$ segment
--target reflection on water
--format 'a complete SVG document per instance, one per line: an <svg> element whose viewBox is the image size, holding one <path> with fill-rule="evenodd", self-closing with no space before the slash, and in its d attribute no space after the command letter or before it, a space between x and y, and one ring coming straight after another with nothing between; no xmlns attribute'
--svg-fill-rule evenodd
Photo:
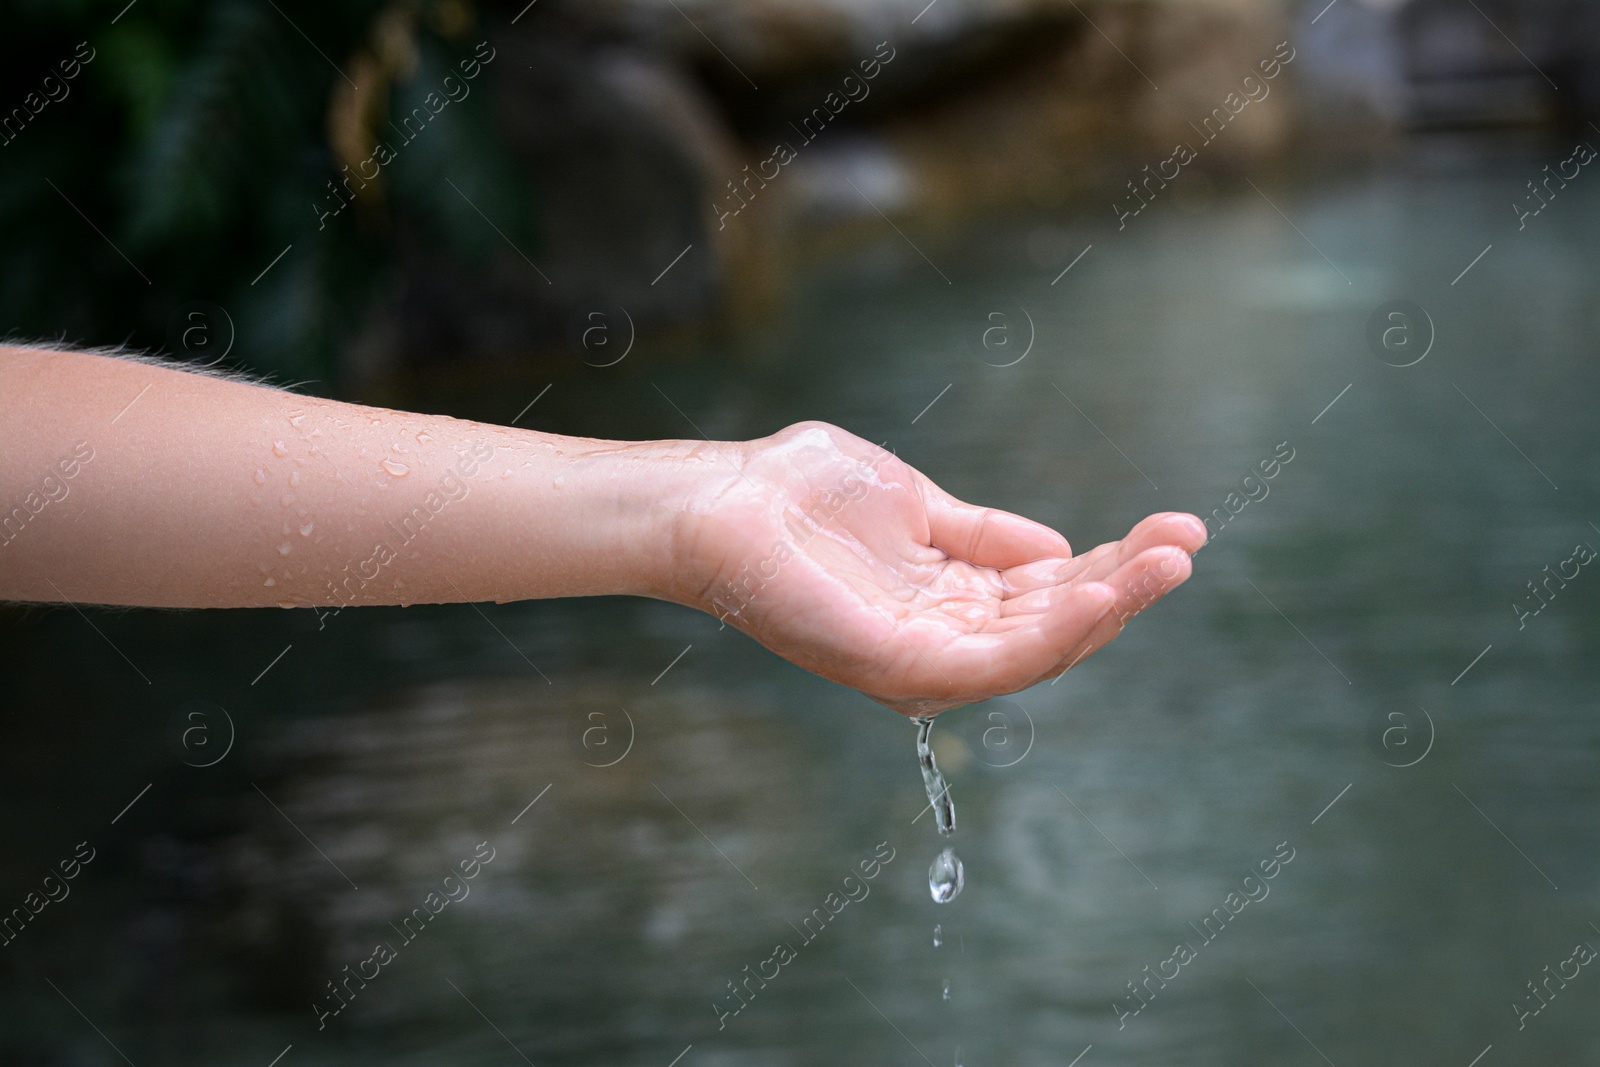
<svg viewBox="0 0 1600 1067"><path fill-rule="evenodd" d="M345 612L323 631L301 613L100 613L94 623L152 682L149 686L73 611L30 612L10 625L3 909L17 908L83 840L97 857L1 951L0 1061L26 1063L178 1062L303 1063L616 1064L692 1064L917 1063L1039 1064L1187 1062L1468 1062L1488 1045L1515 1062L1593 1062L1595 996L1581 977L1517 1029L1530 982L1600 936L1596 895L1597 580L1583 571L1522 628L1514 605L1580 542L1596 546L1596 209L1600 186L1576 183L1521 233L1506 206L1550 153L1542 146L1481 158L1447 142L1369 174L1223 193L1116 233L1101 215L1023 221L918 244L953 280L948 287L899 237L813 274L791 311L697 367L632 360L552 390L545 429L687 434L653 382L713 435L758 434L799 418L827 418L892 447L957 493L1052 521L1085 547L1164 507L1228 517L1184 592L1079 671L994 706L1026 714L1032 747L994 753L983 708L950 712L933 740L962 797L971 885L947 908L929 902L920 859L938 844L898 716L789 667L714 621L665 605L619 601L485 606ZM1429 358L1401 370L1366 350L1369 313L1395 298L1417 302L1438 326ZM227 710L238 736L210 767L173 737L195 699ZM1034 339L1027 358L1003 368L980 344L993 312ZM1244 506L1228 502L1282 442L1294 455ZM331 981L347 1006L317 1030ZM487 847L494 857L463 883L461 863ZM1295 857L1264 880L1280 847Z"/></svg>

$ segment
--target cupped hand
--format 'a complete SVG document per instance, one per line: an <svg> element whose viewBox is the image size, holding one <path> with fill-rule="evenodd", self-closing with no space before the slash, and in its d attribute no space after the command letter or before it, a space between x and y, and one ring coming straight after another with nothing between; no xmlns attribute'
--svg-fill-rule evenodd
<svg viewBox="0 0 1600 1067"><path fill-rule="evenodd" d="M1020 516L964 503L882 448L825 423L804 423L742 446L727 476L689 502L680 541L695 588L685 597L804 668L853 688L906 715L925 715L1019 690L1060 674L1112 640L1130 618L1189 577L1191 556L1205 542L1205 528L1195 516L1164 512L1140 521L1126 537L1075 557L1062 535Z"/></svg>

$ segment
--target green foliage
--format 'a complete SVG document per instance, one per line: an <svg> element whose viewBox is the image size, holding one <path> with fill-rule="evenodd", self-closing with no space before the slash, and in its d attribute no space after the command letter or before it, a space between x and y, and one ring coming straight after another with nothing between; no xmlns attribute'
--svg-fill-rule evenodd
<svg viewBox="0 0 1600 1067"><path fill-rule="evenodd" d="M524 186L492 129L488 94L494 66L485 67L467 99L449 106L346 211L319 221L343 166L329 140L335 111L351 126L350 73L363 69L377 114L415 107L488 34L456 3L453 21L437 17L444 2L333 0L311 5L279 0L142 0L118 17L116 5L58 2L19 4L0 43L0 118L21 106L25 122L0 141L0 334L21 338L58 337L89 344L122 343L175 352L179 309L201 300L226 308L238 335L228 364L336 387L338 353L394 285L399 235L417 233L428 246L478 259L484 226L447 177L525 248L534 248ZM403 27L411 72L372 60L380 25ZM82 41L94 55L69 82L60 73ZM46 77L68 91L33 113ZM456 26L448 40L435 26Z"/></svg>

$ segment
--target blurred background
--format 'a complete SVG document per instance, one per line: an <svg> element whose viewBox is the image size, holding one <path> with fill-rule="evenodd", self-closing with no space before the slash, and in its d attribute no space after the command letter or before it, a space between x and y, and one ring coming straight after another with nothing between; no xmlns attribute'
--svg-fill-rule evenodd
<svg viewBox="0 0 1600 1067"><path fill-rule="evenodd" d="M906 721L681 608L626 600L308 612L170 612L8 607L0 615L6 693L0 738L0 1064L873 1064L1600 1063L1597 895L1600 581L1582 561L1600 541L1596 419L1600 198L1600 7L1579 1L927 0L372 2L33 0L10 5L0 56L0 331L18 339L132 347L347 399L598 437L752 437L813 417L887 444L956 494L1037 517L1087 549L1157 509L1193 510L1213 532L1186 588L1060 682L942 716L933 734L955 798L967 889L948 906L929 900L926 867L938 852ZM412 944L398 927L483 841L495 857ZM895 858L813 941L796 929L880 845ZM1265 898L1203 928L1261 861L1293 851ZM734 990L784 942L798 952L736 1015ZM371 982L330 991L382 942L399 950Z"/></svg>

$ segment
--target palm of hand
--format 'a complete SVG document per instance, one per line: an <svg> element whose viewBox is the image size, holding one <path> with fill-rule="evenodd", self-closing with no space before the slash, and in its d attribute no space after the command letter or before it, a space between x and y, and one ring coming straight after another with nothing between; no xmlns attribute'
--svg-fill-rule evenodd
<svg viewBox="0 0 1600 1067"><path fill-rule="evenodd" d="M1064 671L1115 637L1124 622L1189 576L1189 557L1204 541L1204 527L1192 516L1162 513L1143 521L1125 538L1076 557L1060 534L1018 516L961 503L889 453L832 426L808 422L750 444L739 474L719 488L714 506L703 509L697 549L712 575L700 604L805 669L852 687L907 715L922 715L1020 690Z"/></svg>

